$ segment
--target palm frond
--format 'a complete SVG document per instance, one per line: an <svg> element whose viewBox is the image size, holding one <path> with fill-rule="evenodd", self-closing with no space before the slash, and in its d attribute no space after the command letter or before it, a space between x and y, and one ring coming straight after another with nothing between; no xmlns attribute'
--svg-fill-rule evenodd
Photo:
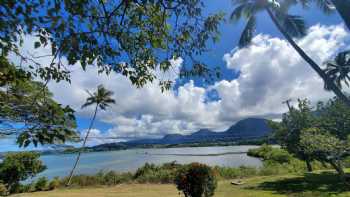
<svg viewBox="0 0 350 197"><path fill-rule="evenodd" d="M276 11L276 15L282 26L292 37L302 37L306 35L306 27L304 19L300 16L287 14L278 10Z"/></svg>
<svg viewBox="0 0 350 197"><path fill-rule="evenodd" d="M326 14L330 14L334 12L335 8L334 10L332 3L328 0L313 0L318 7Z"/></svg>
<svg viewBox="0 0 350 197"><path fill-rule="evenodd" d="M105 99L104 102L107 103L111 103L115 104L116 103L114 99L110 98L109 99Z"/></svg>
<svg viewBox="0 0 350 197"><path fill-rule="evenodd" d="M301 4L303 8L309 8L309 0L297 0L297 2Z"/></svg>
<svg viewBox="0 0 350 197"><path fill-rule="evenodd" d="M307 7L307 0L285 0L283 1L279 1L280 6L279 7L278 9L282 12L287 13L290 8L295 5L299 3L300 4L304 7L304 6Z"/></svg>
<svg viewBox="0 0 350 197"><path fill-rule="evenodd" d="M232 0L233 5L242 4L249 3L250 0Z"/></svg>
<svg viewBox="0 0 350 197"><path fill-rule="evenodd" d="M237 6L233 11L230 16L230 21L232 22L236 22L242 18L243 14L243 13L245 10L246 4L241 4Z"/></svg>
<svg viewBox="0 0 350 197"><path fill-rule="evenodd" d="M238 5L233 11L230 16L230 21L232 22L236 22L241 19L243 18L248 20L250 17L256 15L256 13L260 10L264 8L260 6L260 5L255 2L248 2L239 4Z"/></svg>
<svg viewBox="0 0 350 197"><path fill-rule="evenodd" d="M113 92L106 89L103 85L99 85L96 92L92 93L91 93L87 91L89 93L90 97L88 97L85 103L85 104L82 105L82 108L95 104L99 106L101 109L105 110L107 106L112 103L114 104L115 102L116 101L112 98L111 97L113 96Z"/></svg>
<svg viewBox="0 0 350 197"><path fill-rule="evenodd" d="M248 46L251 42L252 38L253 38L256 26L256 18L253 16L251 16L248 21L241 35L239 42L239 47L242 48Z"/></svg>
<svg viewBox="0 0 350 197"><path fill-rule="evenodd" d="M93 97L93 93L92 93L88 90L84 90L90 95L88 96Z"/></svg>
<svg viewBox="0 0 350 197"><path fill-rule="evenodd" d="M349 73L350 75L350 51L345 51L340 53L332 60L327 61L323 64L327 66L324 70L330 81L331 81L336 84L339 88L342 88L342 84L344 84L349 87L350 78ZM328 91L328 88L326 84L325 87Z"/></svg>
<svg viewBox="0 0 350 197"><path fill-rule="evenodd" d="M81 107L81 108L85 108L93 104L95 104L95 102L88 101L84 103Z"/></svg>

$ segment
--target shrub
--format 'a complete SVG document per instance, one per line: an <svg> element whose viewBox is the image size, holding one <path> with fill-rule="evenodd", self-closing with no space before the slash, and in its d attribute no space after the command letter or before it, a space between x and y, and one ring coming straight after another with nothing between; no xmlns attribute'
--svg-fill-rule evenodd
<svg viewBox="0 0 350 197"><path fill-rule="evenodd" d="M118 173L114 171L109 171L108 173L104 174L103 179L102 185L115 185L123 183L126 183L130 182L132 178L132 174L130 173Z"/></svg>
<svg viewBox="0 0 350 197"><path fill-rule="evenodd" d="M134 179L137 179L138 178L146 175L156 171L158 170L157 166L153 164L146 163L145 165L137 169L136 173L135 171Z"/></svg>
<svg viewBox="0 0 350 197"><path fill-rule="evenodd" d="M190 197L210 197L214 195L214 192L217 186L217 181L213 171L209 166L202 164L197 163L193 163L186 166L179 170L178 170L177 174L175 178L175 184L177 185L177 189L183 192L185 196Z"/></svg>
<svg viewBox="0 0 350 197"><path fill-rule="evenodd" d="M258 175L259 173L258 169L254 167L245 166L235 167L222 167L217 166L213 168L215 169L214 170L221 178L228 179L239 178L250 177Z"/></svg>
<svg viewBox="0 0 350 197"><path fill-rule="evenodd" d="M349 157L345 157L343 161L343 164L345 168L350 168L350 157L348 156Z"/></svg>
<svg viewBox="0 0 350 197"><path fill-rule="evenodd" d="M128 172L129 173L119 173L112 171L105 173L101 171L101 172L98 173L94 175L76 175L72 177L72 180L71 185L74 186L78 186L83 187L87 186L104 185L115 185L123 183L128 183L132 181L133 179L133 174ZM64 178L60 181L62 185L63 184L66 183L68 178L66 178L68 177Z"/></svg>
<svg viewBox="0 0 350 197"><path fill-rule="evenodd" d="M98 179L100 178L96 176L98 175L76 175L72 177L71 184L73 186L79 186L83 187L88 186L101 185L101 180ZM67 177L61 180L62 183L66 183L68 179Z"/></svg>
<svg viewBox="0 0 350 197"><path fill-rule="evenodd" d="M215 166L214 169L214 170L221 178L228 179L236 178L240 177L241 173L238 168L224 167Z"/></svg>
<svg viewBox="0 0 350 197"><path fill-rule="evenodd" d="M10 193L17 193L21 191L20 185L20 181L24 181L28 178L33 177L37 174L45 170L47 168L43 164L39 159L40 155L39 153L31 152L20 152L18 153L10 153L6 154L4 159L0 166L0 178L7 187Z"/></svg>
<svg viewBox="0 0 350 197"><path fill-rule="evenodd" d="M181 166L180 164L176 164L176 162L172 162L170 163L166 163L160 166L157 166L153 164L150 164L146 163L143 167L139 168L134 175L134 180L140 183L173 183L176 172Z"/></svg>
<svg viewBox="0 0 350 197"><path fill-rule="evenodd" d="M47 178L45 177L41 177L36 181L35 186L35 190L38 191L43 191L47 190L48 182Z"/></svg>
<svg viewBox="0 0 350 197"><path fill-rule="evenodd" d="M250 156L259 158L265 161L271 161L279 163L287 163L291 161L292 158L293 160L293 156L285 150L280 148L275 148L269 145L264 144L261 147L253 149L248 150L248 151L247 155Z"/></svg>
<svg viewBox="0 0 350 197"><path fill-rule="evenodd" d="M51 190L57 189L60 185L60 181L58 177L56 177L52 180L51 180L48 186L48 189Z"/></svg>
<svg viewBox="0 0 350 197"><path fill-rule="evenodd" d="M29 184L21 185L20 184L18 193L25 193L32 192L34 190L33 185L32 183Z"/></svg>
<svg viewBox="0 0 350 197"><path fill-rule="evenodd" d="M268 154L272 151L273 147L269 145L265 144L264 144L258 148L249 149L247 155L253 157L262 158L260 159L265 159Z"/></svg>
<svg viewBox="0 0 350 197"><path fill-rule="evenodd" d="M0 196L4 196L8 195L8 191L6 185L5 185L2 183L0 183Z"/></svg>

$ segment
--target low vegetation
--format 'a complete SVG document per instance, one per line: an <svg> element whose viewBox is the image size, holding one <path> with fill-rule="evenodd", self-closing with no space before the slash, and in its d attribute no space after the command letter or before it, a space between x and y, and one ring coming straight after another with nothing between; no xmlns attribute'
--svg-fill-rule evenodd
<svg viewBox="0 0 350 197"><path fill-rule="evenodd" d="M214 197L299 197L346 197L350 196L350 190L348 186L339 180L339 177L332 171L317 171L317 172L298 175L289 174L285 175L259 176L241 179L245 184L237 186L232 185L230 180L219 180L217 190L216 188ZM175 184L151 184L153 183L141 184L132 183L130 184L122 184L114 186L110 186L106 187L102 186L79 188L60 189L52 191L30 193L14 195L17 197L72 197L91 196L98 197L114 196L123 197L160 197L164 196L169 197L180 197Z"/></svg>

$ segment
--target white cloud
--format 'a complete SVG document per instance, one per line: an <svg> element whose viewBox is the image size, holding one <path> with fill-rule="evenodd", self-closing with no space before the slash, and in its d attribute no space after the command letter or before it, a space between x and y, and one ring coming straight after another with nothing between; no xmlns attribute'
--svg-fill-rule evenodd
<svg viewBox="0 0 350 197"><path fill-rule="evenodd" d="M226 81L217 82L214 86L218 91L223 100L222 114L229 118L257 115L279 114L286 110L281 102L287 99L308 98L312 101L325 100L334 94L324 91L323 86L323 82L309 66L294 50L286 41L278 38L274 38L264 35L258 35L253 40L252 45L248 48L234 51L224 56L224 59L227 63L228 68L240 70L241 74L238 79L230 82ZM297 42L315 61L321 65L324 61L334 55L334 53L344 47L345 43L349 40L349 36L346 31L342 26L330 26L328 27L317 25L310 28L307 36ZM233 111L230 116L226 115ZM232 102L228 102L230 97Z"/></svg>
<svg viewBox="0 0 350 197"><path fill-rule="evenodd" d="M108 75L98 75L97 70L91 67L84 72L76 65L72 70L72 83L50 83L49 87L58 101L73 106L77 111L78 115L86 116L91 114L92 107L81 111L80 107L84 102L87 96L85 89L93 91L99 84L103 84L115 93L114 97L116 104L106 111L98 113L98 119L114 126L106 132L102 132L96 129L93 133L94 136L137 137L159 137L169 133L189 133L201 128L211 128L215 130L224 130L238 120L246 117L253 116L276 118L287 109L281 102L290 98L294 99L307 97L313 101L326 99L334 95L323 90L323 83L317 76L289 45L286 41L278 38L273 38L266 35L258 35L253 40L253 44L248 48L233 51L224 55L224 59L229 69L239 70L241 74L237 79L230 81L225 80L219 81L209 87L198 87L191 81L181 86L177 89L162 93L158 85L158 79L140 89L135 88L125 77L115 73ZM332 56L339 50L345 47L349 37L343 26L323 26L317 25L310 28L307 36L297 42L317 63L321 63ZM167 78L173 80L177 79L178 70L182 63L182 59L172 60L173 68L171 72L161 74L156 70L156 74L162 79ZM218 92L219 100L211 101L207 99L207 93L214 90ZM101 143L100 139L93 139L91 144Z"/></svg>
<svg viewBox="0 0 350 197"><path fill-rule="evenodd" d="M91 129L89 135L89 137L87 141L86 146L92 146L97 145L103 143L109 143L113 142L120 141L120 140L113 138L118 136L115 136L109 134L111 133L102 132L98 129ZM87 128L80 133L81 139L84 139L87 133ZM79 143L77 144L73 144L76 145L80 145Z"/></svg>

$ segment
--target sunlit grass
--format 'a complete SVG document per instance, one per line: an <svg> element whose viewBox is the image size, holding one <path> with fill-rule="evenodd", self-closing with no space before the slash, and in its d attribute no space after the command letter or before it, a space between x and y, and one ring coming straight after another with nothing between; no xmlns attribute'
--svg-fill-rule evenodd
<svg viewBox="0 0 350 197"><path fill-rule="evenodd" d="M303 175L263 176L243 179L245 184L238 186L231 185L229 180L219 182L218 188L216 191L215 197L329 197L350 197L350 187L342 183L338 177L332 171L319 171L314 173L307 173ZM53 191L32 193L16 195L18 197L76 197L80 196L107 197L158 197L178 197L180 196L174 185L168 184L125 184L112 187L78 188L72 189L61 189Z"/></svg>

